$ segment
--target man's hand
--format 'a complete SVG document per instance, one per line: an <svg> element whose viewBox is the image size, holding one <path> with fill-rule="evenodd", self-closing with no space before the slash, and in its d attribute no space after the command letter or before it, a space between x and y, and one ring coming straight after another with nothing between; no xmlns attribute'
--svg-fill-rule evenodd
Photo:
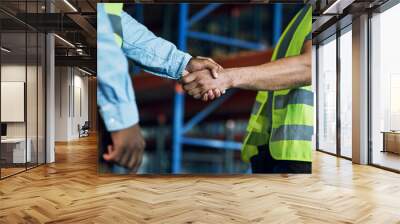
<svg viewBox="0 0 400 224"><path fill-rule="evenodd" d="M190 73L206 69L210 70L212 75L214 78L218 78L218 72L222 71L223 68L213 60L214 59L199 56L198 57L194 57L190 59L189 63L187 65L186 70L189 74Z"/></svg>
<svg viewBox="0 0 400 224"><path fill-rule="evenodd" d="M212 90L219 90L219 92L223 92L232 86L232 81L230 77L227 73L230 69L226 69L221 71L218 79L214 79L211 74L210 70L203 70L195 72L185 75L182 79L183 84L183 88L187 93L195 98L200 98L201 96L204 101L207 101Z"/></svg>
<svg viewBox="0 0 400 224"><path fill-rule="evenodd" d="M103 154L103 157L106 161L115 162L122 166L132 169L135 173L140 166L142 161L143 153L145 146L145 142L140 130L139 124L133 126L119 131L111 132L112 145L108 145L108 153Z"/></svg>
<svg viewBox="0 0 400 224"><path fill-rule="evenodd" d="M189 62L183 75L184 76L190 73L208 69L210 71L213 78L218 78L218 73L224 69L212 59L210 58L198 56L199 57L193 58L189 61ZM196 99L198 99L202 98L204 102L205 101L209 100L208 99L212 100L219 97L224 93L219 90L220 89L210 89L207 93L202 96L198 95L192 96Z"/></svg>

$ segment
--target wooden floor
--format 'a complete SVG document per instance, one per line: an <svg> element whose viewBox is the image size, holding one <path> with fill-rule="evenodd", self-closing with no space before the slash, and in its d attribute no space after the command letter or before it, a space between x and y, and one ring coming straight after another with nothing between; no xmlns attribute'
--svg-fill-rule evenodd
<svg viewBox="0 0 400 224"><path fill-rule="evenodd" d="M2 176L1 175L2 178L5 177L21 172L26 170L25 167L23 168L1 168L1 174Z"/></svg>
<svg viewBox="0 0 400 224"><path fill-rule="evenodd" d="M1 178L3 178L19 173L27 170L28 169L32 169L36 167L38 165L36 164L30 164L28 163L26 168L24 164L17 167L11 167L1 168Z"/></svg>
<svg viewBox="0 0 400 224"><path fill-rule="evenodd" d="M392 168L390 169L400 170L400 154L397 154L389 152L383 152L376 150L373 155L373 160L374 164L380 165L382 166Z"/></svg>
<svg viewBox="0 0 400 224"><path fill-rule="evenodd" d="M400 223L400 175L372 167L353 165L348 161L316 152L312 175L297 175L287 176L277 175L212 177L208 176L192 177L121 176L117 177L105 176L99 177L96 172L96 142L93 137L67 144L57 144L56 163L40 167L0 181L0 223L165 223L301 223Z"/></svg>

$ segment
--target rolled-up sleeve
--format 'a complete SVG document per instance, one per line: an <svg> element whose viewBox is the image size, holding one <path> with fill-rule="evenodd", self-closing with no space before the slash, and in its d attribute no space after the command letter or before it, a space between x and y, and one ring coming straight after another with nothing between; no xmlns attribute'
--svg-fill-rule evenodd
<svg viewBox="0 0 400 224"><path fill-rule="evenodd" d="M126 57L121 49L116 43L111 25L106 13L105 13L103 4L98 4L97 39L98 37L97 46L97 78L98 82L97 93L98 94L97 101L100 113L104 121L106 127L108 131L115 131L127 128L139 122L138 110L136 103L131 79L128 72L128 65Z"/></svg>
<svg viewBox="0 0 400 224"><path fill-rule="evenodd" d="M127 57L134 61L138 65L147 71L158 76L174 79L178 79L181 78L182 74L192 56L177 49L175 45L168 41L156 36L144 26L138 22L125 12L122 12L121 19L123 34L123 38L122 49Z"/></svg>

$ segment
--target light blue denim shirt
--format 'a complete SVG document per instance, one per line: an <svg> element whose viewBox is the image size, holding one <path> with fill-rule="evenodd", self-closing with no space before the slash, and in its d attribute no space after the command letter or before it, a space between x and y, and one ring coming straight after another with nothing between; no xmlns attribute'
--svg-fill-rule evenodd
<svg viewBox="0 0 400 224"><path fill-rule="evenodd" d="M127 128L139 122L138 111L132 84L131 79L129 75L127 58L132 60L146 71L159 76L174 79L179 79L191 57L190 55L178 50L175 45L170 42L156 36L144 26L139 23L128 14L124 12L121 15L121 21L123 36L122 48L118 47L115 41L111 24L106 13L105 13L103 4L98 4L97 29L97 76L98 82L97 95L97 103L106 127L108 131L115 131Z"/></svg>

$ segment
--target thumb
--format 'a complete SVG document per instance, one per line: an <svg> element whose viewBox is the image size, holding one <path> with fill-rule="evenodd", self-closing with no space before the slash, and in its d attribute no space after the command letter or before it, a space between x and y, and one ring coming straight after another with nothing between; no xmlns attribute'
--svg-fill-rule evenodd
<svg viewBox="0 0 400 224"><path fill-rule="evenodd" d="M213 78L217 79L218 77L218 72L219 68L218 67L216 68L212 68L211 71Z"/></svg>
<svg viewBox="0 0 400 224"><path fill-rule="evenodd" d="M218 78L219 65L215 63L211 62L211 61L206 59L204 62L204 67L205 69L209 69L210 70L213 77L214 78Z"/></svg>
<svg viewBox="0 0 400 224"><path fill-rule="evenodd" d="M206 64L205 67L211 70L212 75L214 78L218 78L218 72L224 69L223 68L223 67L217 63L212 59L212 58L199 56L196 58L206 60Z"/></svg>
<svg viewBox="0 0 400 224"><path fill-rule="evenodd" d="M107 153L104 153L103 156L104 160L109 161L114 159L116 154L116 150L113 150L113 149L112 145L108 145L107 148Z"/></svg>
<svg viewBox="0 0 400 224"><path fill-rule="evenodd" d="M188 70L185 69L182 73L182 76L188 75L189 74Z"/></svg>

